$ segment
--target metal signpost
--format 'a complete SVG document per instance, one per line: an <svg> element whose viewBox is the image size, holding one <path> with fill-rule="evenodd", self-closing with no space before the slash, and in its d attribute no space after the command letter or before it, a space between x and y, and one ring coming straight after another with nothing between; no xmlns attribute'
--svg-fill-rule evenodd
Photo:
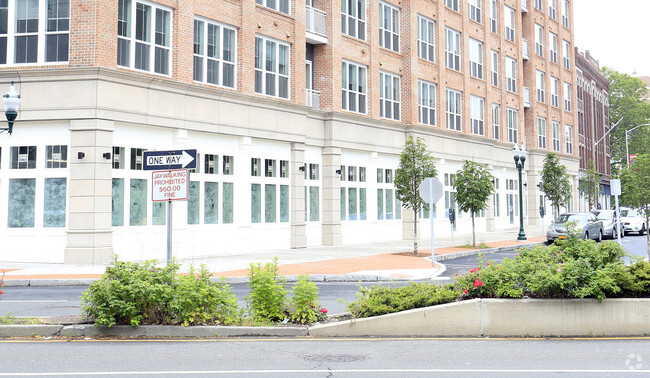
<svg viewBox="0 0 650 378"><path fill-rule="evenodd" d="M615 196L616 216L616 225L618 242L621 246L621 230L620 211L618 199L618 196L621 195L621 184L620 179L610 179L611 194Z"/></svg>
<svg viewBox="0 0 650 378"><path fill-rule="evenodd" d="M143 170L153 170L152 177L152 201L156 202L167 201L167 264L169 264L172 258L172 201L177 200L187 200L189 196L189 169L196 169L196 161L197 151L195 149L191 150L149 151L143 152Z"/></svg>
<svg viewBox="0 0 650 378"><path fill-rule="evenodd" d="M419 187L419 193L421 198L430 205L431 222L430 226L431 236L431 256L432 266L436 265L435 264L434 239L434 220L432 206L442 197L443 191L443 187L439 180L434 177L430 177L423 180ZM415 220L417 223L417 218Z"/></svg>

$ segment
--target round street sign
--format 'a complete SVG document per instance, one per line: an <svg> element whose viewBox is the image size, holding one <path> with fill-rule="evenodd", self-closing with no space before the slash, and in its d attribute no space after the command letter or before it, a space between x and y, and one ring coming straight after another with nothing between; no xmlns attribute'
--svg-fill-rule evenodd
<svg viewBox="0 0 650 378"><path fill-rule="evenodd" d="M425 178L419 186L419 194L422 199L429 204L437 202L441 198L443 194L443 186L437 178L433 177L428 177L430 178Z"/></svg>

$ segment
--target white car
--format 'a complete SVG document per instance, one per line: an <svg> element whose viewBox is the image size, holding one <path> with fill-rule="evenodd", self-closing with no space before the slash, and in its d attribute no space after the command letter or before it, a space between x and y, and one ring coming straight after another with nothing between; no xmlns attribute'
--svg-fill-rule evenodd
<svg viewBox="0 0 650 378"><path fill-rule="evenodd" d="M645 222L645 218L639 210L631 209L621 208L620 212L621 216L621 221L623 225L625 236L632 232L637 233L640 235L644 235L647 231Z"/></svg>

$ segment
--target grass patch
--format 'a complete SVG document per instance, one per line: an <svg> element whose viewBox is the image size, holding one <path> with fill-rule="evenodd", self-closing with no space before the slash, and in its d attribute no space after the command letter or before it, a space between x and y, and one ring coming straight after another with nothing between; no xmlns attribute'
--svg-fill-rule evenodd
<svg viewBox="0 0 650 378"><path fill-rule="evenodd" d="M29 317L16 317L10 314L12 313L8 313L4 316L0 317L0 325L35 325L42 324L41 318Z"/></svg>

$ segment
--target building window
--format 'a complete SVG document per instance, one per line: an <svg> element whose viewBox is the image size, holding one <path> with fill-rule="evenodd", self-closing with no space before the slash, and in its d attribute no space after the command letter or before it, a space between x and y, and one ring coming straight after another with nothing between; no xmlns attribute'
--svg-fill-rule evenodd
<svg viewBox="0 0 650 378"><path fill-rule="evenodd" d="M112 178L112 226L124 226L124 178Z"/></svg>
<svg viewBox="0 0 650 378"><path fill-rule="evenodd" d="M551 91L550 89L551 95L551 105L555 107L559 107L559 79L556 78L551 76Z"/></svg>
<svg viewBox="0 0 650 378"><path fill-rule="evenodd" d="M545 102L545 73L541 71L537 70L536 71L536 95L537 101L541 102Z"/></svg>
<svg viewBox="0 0 650 378"><path fill-rule="evenodd" d="M11 147L10 151L11 153L10 161L10 165L11 169L36 169L36 153L37 149L36 146L20 146L18 147Z"/></svg>
<svg viewBox="0 0 650 378"><path fill-rule="evenodd" d="M544 30L542 26L537 24L534 25L535 33L535 53L540 56L544 57Z"/></svg>
<svg viewBox="0 0 650 378"><path fill-rule="evenodd" d="M131 152L130 169L133 170L143 170L143 153L148 150L141 148L131 148Z"/></svg>
<svg viewBox="0 0 650 378"><path fill-rule="evenodd" d="M499 85L499 75L498 73L499 69L499 56L497 51L493 50L491 50L491 75L492 85L498 87Z"/></svg>
<svg viewBox="0 0 650 378"><path fill-rule="evenodd" d="M482 0L470 0L468 1L469 13L469 17L470 19L479 23L482 23Z"/></svg>
<svg viewBox="0 0 650 378"><path fill-rule="evenodd" d="M435 84L425 81L419 80L418 85L418 89L419 119L418 118L419 123L434 126L436 125L436 88Z"/></svg>
<svg viewBox="0 0 650 378"><path fill-rule="evenodd" d="M565 152L568 154L573 154L573 130L572 126L566 125L565 126Z"/></svg>
<svg viewBox="0 0 650 378"><path fill-rule="evenodd" d="M281 160L280 163L280 177L283 178L288 178L289 176L289 161L285 160Z"/></svg>
<svg viewBox="0 0 650 378"><path fill-rule="evenodd" d="M265 177L276 177L277 175L277 160L273 159L265 159Z"/></svg>
<svg viewBox="0 0 650 378"><path fill-rule="evenodd" d="M551 62L556 63L558 63L558 38L556 34L551 32L549 32L549 55Z"/></svg>
<svg viewBox="0 0 650 378"><path fill-rule="evenodd" d="M508 142L518 144L518 114L516 109L507 108L507 122Z"/></svg>
<svg viewBox="0 0 650 378"><path fill-rule="evenodd" d="M350 62L342 61L342 109L363 114L366 114L367 110L366 106L367 96L367 86L366 81L367 71L367 67Z"/></svg>
<svg viewBox="0 0 650 378"><path fill-rule="evenodd" d="M260 177L261 175L261 159L259 158L251 158L251 176L256 177Z"/></svg>
<svg viewBox="0 0 650 378"><path fill-rule="evenodd" d="M557 0L548 0L549 8L549 17L552 19L556 20L557 18Z"/></svg>
<svg viewBox="0 0 650 378"><path fill-rule="evenodd" d="M187 202L187 224L200 224L200 183L196 181L190 181L188 190L189 194Z"/></svg>
<svg viewBox="0 0 650 378"><path fill-rule="evenodd" d="M223 182L223 197L222 201L223 217L222 219L224 224L232 224L234 220L234 184L230 182Z"/></svg>
<svg viewBox="0 0 650 378"><path fill-rule="evenodd" d="M546 135L547 131L546 129L547 123L546 118L538 117L537 118L537 124L538 144L538 148L545 149L546 149Z"/></svg>
<svg viewBox="0 0 650 378"><path fill-rule="evenodd" d="M168 8L152 3L141 1L119 0L118 7L118 31L117 64L126 67L170 76L171 58L171 12Z"/></svg>
<svg viewBox="0 0 650 378"><path fill-rule="evenodd" d="M500 140L500 105L498 104L492 104L492 135L493 139L498 140Z"/></svg>
<svg viewBox="0 0 650 378"><path fill-rule="evenodd" d="M570 64L571 58L570 60L571 52L569 41L563 40L563 67L568 70L572 69L570 68Z"/></svg>
<svg viewBox="0 0 650 378"><path fill-rule="evenodd" d="M32 178L22 178L18 179L9 179L8 221L8 228L29 228L34 227L35 201L35 183L36 179Z"/></svg>
<svg viewBox="0 0 650 378"><path fill-rule="evenodd" d="M481 135L485 135L484 128L484 99L480 97L474 96L470 96L471 116L471 120L472 134Z"/></svg>
<svg viewBox="0 0 650 378"><path fill-rule="evenodd" d="M129 225L134 226L147 225L147 179L130 179L130 194Z"/></svg>
<svg viewBox="0 0 650 378"><path fill-rule="evenodd" d="M208 174L218 174L218 165L219 158L218 160L218 155L210 154L205 154L204 157L204 169L203 173Z"/></svg>
<svg viewBox="0 0 650 378"><path fill-rule="evenodd" d="M506 56L506 75L507 83L506 90L515 93L517 92L517 81L516 77L517 73L517 63L515 59Z"/></svg>
<svg viewBox="0 0 650 378"><path fill-rule="evenodd" d="M400 41L399 37L400 33L400 27L399 23L400 19L400 10L384 2L380 2L379 5L379 44L383 47L396 52L400 52Z"/></svg>
<svg viewBox="0 0 650 378"><path fill-rule="evenodd" d="M113 146L112 149L112 168L115 169L124 169L125 163L125 148L123 147Z"/></svg>
<svg viewBox="0 0 650 378"><path fill-rule="evenodd" d="M288 44L282 43L263 37L258 36L255 40L255 92L266 95L288 99L289 97L289 80L290 74L289 70L290 60L290 48Z"/></svg>
<svg viewBox="0 0 650 378"><path fill-rule="evenodd" d="M67 145L52 145L50 146L46 146L46 168L67 168Z"/></svg>
<svg viewBox="0 0 650 378"><path fill-rule="evenodd" d="M269 8L286 14L290 14L290 11L289 0L256 0L257 5L258 4Z"/></svg>
<svg viewBox="0 0 650 378"><path fill-rule="evenodd" d="M447 128L452 130L461 131L462 129L462 96L461 92L452 89L446 88L447 114Z"/></svg>
<svg viewBox="0 0 650 378"><path fill-rule="evenodd" d="M342 29L342 33L349 36L357 38L361 40L365 40L366 18L366 0L342 0L341 3L342 14L341 19Z"/></svg>
<svg viewBox="0 0 650 378"><path fill-rule="evenodd" d="M542 11L543 11L543 7L542 0L534 0L534 7L539 10Z"/></svg>
<svg viewBox="0 0 650 378"><path fill-rule="evenodd" d="M561 152L560 151L560 123L555 121L552 121L552 147L553 151Z"/></svg>
<svg viewBox="0 0 650 378"><path fill-rule="evenodd" d="M425 59L434 63L435 59L435 23L431 20L420 15L418 15L418 57Z"/></svg>
<svg viewBox="0 0 650 378"><path fill-rule="evenodd" d="M568 28L569 28L569 0L563 0L562 13L562 25Z"/></svg>
<svg viewBox="0 0 650 378"><path fill-rule="evenodd" d="M511 42L515 42L515 11L514 9L504 5L504 12L505 34L505 38Z"/></svg>
<svg viewBox="0 0 650 378"><path fill-rule="evenodd" d="M219 182L209 182L205 181L204 184L204 224L218 224L219 210Z"/></svg>
<svg viewBox="0 0 650 378"><path fill-rule="evenodd" d="M234 157L225 155L223 156L223 160L222 173L225 175L234 175Z"/></svg>
<svg viewBox="0 0 650 378"><path fill-rule="evenodd" d="M490 2L490 31L493 33L498 33L498 18L497 11L498 13L497 6L497 0L489 0Z"/></svg>
<svg viewBox="0 0 650 378"><path fill-rule="evenodd" d="M401 89L399 76L384 72L380 72L380 117L395 120L400 120L400 91Z"/></svg>
<svg viewBox="0 0 650 378"><path fill-rule="evenodd" d="M455 11L459 12L459 1L457 0L445 0L445 6Z"/></svg>
<svg viewBox="0 0 650 378"><path fill-rule="evenodd" d="M570 112L572 109L572 103L571 105L572 100L571 85L568 83L564 82L564 110Z"/></svg>
<svg viewBox="0 0 650 378"><path fill-rule="evenodd" d="M470 74L471 76L479 79L483 79L483 43L470 37L469 41L470 47L469 57L470 65Z"/></svg>
<svg viewBox="0 0 650 378"><path fill-rule="evenodd" d="M446 66L459 72L461 68L460 53L460 32L449 28L445 28L445 42L446 62Z"/></svg>
<svg viewBox="0 0 650 378"><path fill-rule="evenodd" d="M195 81L233 88L235 87L235 74L236 32L234 28L207 21L199 20L194 20L194 50L193 77Z"/></svg>

